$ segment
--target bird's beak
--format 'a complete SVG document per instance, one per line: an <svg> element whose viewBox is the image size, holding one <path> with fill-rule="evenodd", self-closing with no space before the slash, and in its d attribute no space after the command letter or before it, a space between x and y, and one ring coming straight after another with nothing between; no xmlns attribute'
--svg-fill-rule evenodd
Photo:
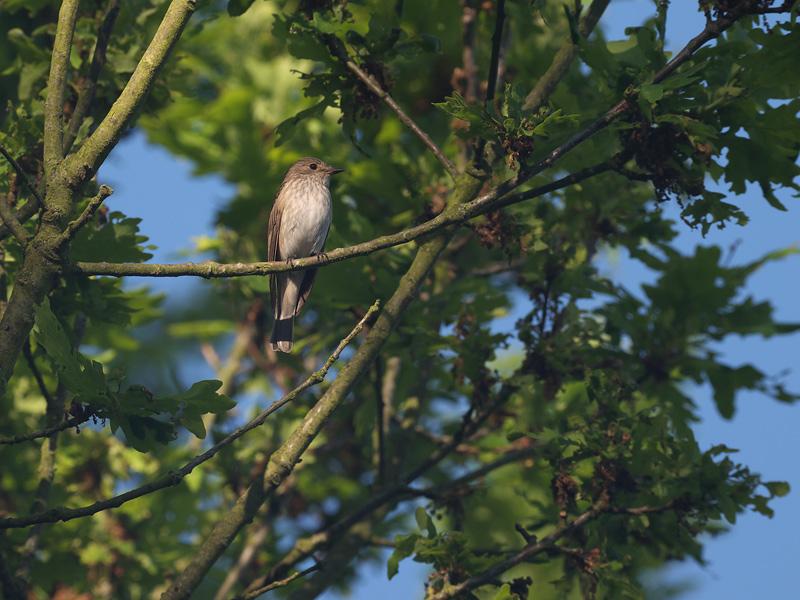
<svg viewBox="0 0 800 600"><path fill-rule="evenodd" d="M329 172L332 175L334 175L345 171L346 170L342 168L330 167Z"/></svg>

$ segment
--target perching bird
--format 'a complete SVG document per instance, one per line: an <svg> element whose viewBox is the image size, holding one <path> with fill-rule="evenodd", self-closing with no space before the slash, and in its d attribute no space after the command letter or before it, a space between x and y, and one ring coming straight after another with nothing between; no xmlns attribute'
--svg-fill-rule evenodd
<svg viewBox="0 0 800 600"><path fill-rule="evenodd" d="M267 241L269 262L312 256L321 252L327 238L332 219L332 202L329 188L330 176L343 171L313 157L307 157L299 160L289 168L280 187L269 218ZM316 274L316 269L270 275L270 293L274 323L270 339L272 349L290 353L293 345L293 322L307 300Z"/></svg>

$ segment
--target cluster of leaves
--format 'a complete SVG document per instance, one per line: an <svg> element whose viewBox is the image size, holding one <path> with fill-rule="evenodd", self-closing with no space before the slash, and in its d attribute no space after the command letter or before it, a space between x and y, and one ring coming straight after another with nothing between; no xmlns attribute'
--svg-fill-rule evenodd
<svg viewBox="0 0 800 600"><path fill-rule="evenodd" d="M519 88L506 84L500 112L496 113L491 104L485 108L468 104L458 92L446 98L445 102L433 104L452 116L468 125L467 129L461 131L461 135L498 143L502 149L509 168L516 168L530 157L534 149L535 137L548 138L557 133L563 133L568 130L564 125L577 123L577 115L563 115L561 109L552 110L542 109L536 114L527 114L522 108L524 98Z"/></svg>

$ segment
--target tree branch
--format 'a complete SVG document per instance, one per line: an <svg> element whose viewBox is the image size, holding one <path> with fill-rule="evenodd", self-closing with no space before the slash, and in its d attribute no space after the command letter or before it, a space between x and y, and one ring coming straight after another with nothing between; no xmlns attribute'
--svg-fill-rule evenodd
<svg viewBox="0 0 800 600"><path fill-rule="evenodd" d="M494 32L492 38L492 50L490 62L490 66L487 83L487 89L485 103L487 107L491 104L494 99L498 81L498 76L500 59L502 43L503 29L505 18L505 0L498 0Z"/></svg>
<svg viewBox="0 0 800 600"><path fill-rule="evenodd" d="M29 190L35 199L39 206L43 206L44 202L35 185L32 183L27 174L18 162L13 157L4 146L0 143L0 152L3 156L16 171L17 175Z"/></svg>
<svg viewBox="0 0 800 600"><path fill-rule="evenodd" d="M72 267L73 272L89 275L168 277L194 276L206 278L225 278L297 271L322 266L365 255L384 249L405 244L453 225L457 225L500 207L540 196L573 184L611 168L608 162L604 162L513 197L513 201L498 201L492 193L444 212L429 221L393 234L378 237L368 241L309 257L284 261L245 263L219 263L211 261L203 263L178 263L168 264L88 262L77 262Z"/></svg>
<svg viewBox="0 0 800 600"><path fill-rule="evenodd" d="M62 235L60 243L63 245L69 242L77 233L91 218L106 198L113 194L113 189L106 185L101 185L98 194L90 200L80 215L74 220L68 224Z"/></svg>
<svg viewBox="0 0 800 600"><path fill-rule="evenodd" d="M21 224L14 213L11 203L14 194L11 189L5 194L0 194L0 218L17 241L24 247L30 242L31 237Z"/></svg>
<svg viewBox="0 0 800 600"><path fill-rule="evenodd" d="M86 422L92 417L91 413L81 417L72 417L59 424L29 433L12 436L0 437L0 445L10 445L30 441L49 436L55 433L63 431L70 428L77 427Z"/></svg>
<svg viewBox="0 0 800 600"><path fill-rule="evenodd" d="M244 595L235 597L236 600L252 600L267 592L277 588L285 586L297 579L305 576L321 569L318 564L301 571L297 572L283 579L245 593Z"/></svg>
<svg viewBox="0 0 800 600"><path fill-rule="evenodd" d="M65 160L66 175L73 186L90 178L97 170L133 119L136 112L144 101L157 76L177 42L196 7L196 0L172 0L154 36L137 65L128 82L106 116L93 133L87 138L78 151Z"/></svg>
<svg viewBox="0 0 800 600"><path fill-rule="evenodd" d="M72 147L82 124L90 109L94 99L98 80L106 61L106 53L115 21L119 13L119 0L111 0L98 32L97 38L88 75L81 87L76 105L67 127L63 143L63 154L67 154Z"/></svg>
<svg viewBox="0 0 800 600"><path fill-rule="evenodd" d="M19 209L14 211L17 220L22 224L26 222L38 212L41 206L39 202L34 198L32 198ZM0 224L0 241L6 239L9 235L13 235L9 228L4 225Z"/></svg>
<svg viewBox="0 0 800 600"><path fill-rule="evenodd" d="M60 7L48 81L47 92L44 110L44 158L45 180L48 184L52 174L60 163L63 157L63 109L70 54L80 0L63 0Z"/></svg>
<svg viewBox="0 0 800 600"><path fill-rule="evenodd" d="M567 38L554 57L549 67L539 79L531 92L527 96L522 108L533 112L542 107L547 101L568 70L578 52L578 46L572 39L571 35L567 35ZM611 0L593 0L586 15L579 20L578 34L585 39L594 29Z"/></svg>
<svg viewBox="0 0 800 600"><path fill-rule="evenodd" d="M453 164L436 144L397 103L381 86L377 80L356 64L334 36L326 35L324 40L332 55L336 57L353 73L380 99L395 113L402 123L412 131L429 149L444 167L454 180L457 176L457 170Z"/></svg>
<svg viewBox="0 0 800 600"><path fill-rule="evenodd" d="M321 368L314 372L304 381L290 392L272 404L253 419L201 454L188 461L185 465L149 483L119 495L79 508L56 508L24 517L10 517L0 518L0 529L19 528L39 523L50 523L75 519L89 516L105 510L118 507L125 503L158 490L178 484L198 466L212 458L222 449L265 422L270 415L298 397L305 390L323 381L327 373L345 348L360 332L365 326L367 322L379 309L376 301L353 329L340 343Z"/></svg>
<svg viewBox="0 0 800 600"><path fill-rule="evenodd" d="M239 580L243 573L251 564L259 549L265 541L271 529L265 524L261 524L252 534L245 545L236 562L228 572L223 582L214 595L214 600L225 600L231 597L231 592Z"/></svg>

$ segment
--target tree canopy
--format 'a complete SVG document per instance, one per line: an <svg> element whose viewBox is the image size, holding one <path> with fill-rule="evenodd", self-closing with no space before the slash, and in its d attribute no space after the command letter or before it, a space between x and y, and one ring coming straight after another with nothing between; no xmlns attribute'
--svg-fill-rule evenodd
<svg viewBox="0 0 800 600"><path fill-rule="evenodd" d="M702 559L703 541L751 509L771 517L770 501L789 492L783 481L764 481L722 444L703 450L692 432L699 409L686 384L709 384L720 415L733 418L738 391L754 389L783 403L799 399L775 373L723 361L717 344L731 335L773 337L800 329L775 319L770 301L744 293L748 277L796 250L778 250L748 264L730 264L720 246L705 244L687 256L673 243L680 228L747 227L747 209L736 196L755 185L774 210L785 210L779 190L800 191L800 37L795 0L700 0L705 26L677 53L665 49L670 2L655 0L653 17L610 41L601 23L610 0L322 0L197 2L193 0L5 0L0 3L0 530L0 587L5 598L254 598L266 593L306 599L349 585L365 563L384 563L389 580L411 559L431 567L420 598L639 598L646 593L640 574L673 559ZM195 263L154 264L137 215L107 209L102 202L114 192L98 173L109 152L135 126L172 153L190 160L197 174L217 173L235 186L235 194L216 215L216 235L197 240ZM335 184L333 225L324 255L287 262L263 262L270 202L290 164L308 154L348 169ZM267 273L318 267L314 293L299 322L295 353L279 356L262 345L269 322ZM599 256L619 249L656 275L642 290L628 289L601 272ZM202 292L189 302L168 304L138 277L202 277ZM182 382L176 366L201 353L216 378ZM498 327L498 317L518 315L513 328ZM191 198L164 198L190 212ZM680 223L664 212L678 205Z"/></svg>

